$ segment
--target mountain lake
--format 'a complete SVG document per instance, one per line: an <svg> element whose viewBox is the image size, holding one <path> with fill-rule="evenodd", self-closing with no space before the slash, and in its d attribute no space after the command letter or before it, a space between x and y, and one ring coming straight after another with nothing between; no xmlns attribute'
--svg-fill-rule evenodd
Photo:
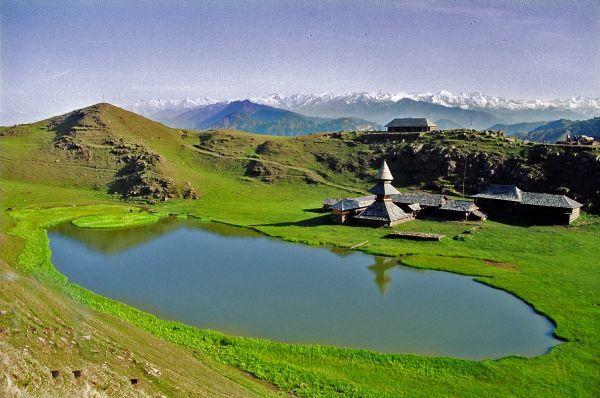
<svg viewBox="0 0 600 398"><path fill-rule="evenodd" d="M371 350L384 353L404 353L472 359L498 358L512 355L528 357L541 355L560 342L552 336L554 325L527 304L509 293L478 283L470 277L440 271L420 270L401 265L397 259L334 248L307 246L270 238L248 229L194 220L164 219L155 224L128 229L108 230L81 229L67 223L50 230L49 236L54 266L71 280L94 292L154 314L164 319L180 321L197 327L217 330L233 335L264 338L279 342L328 345Z"/></svg>

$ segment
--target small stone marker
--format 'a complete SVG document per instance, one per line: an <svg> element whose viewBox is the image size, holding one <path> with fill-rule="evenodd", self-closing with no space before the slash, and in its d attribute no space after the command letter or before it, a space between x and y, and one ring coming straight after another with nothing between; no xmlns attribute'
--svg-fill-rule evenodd
<svg viewBox="0 0 600 398"><path fill-rule="evenodd" d="M82 371L80 370L73 370L73 376L76 378L80 378L82 375Z"/></svg>
<svg viewBox="0 0 600 398"><path fill-rule="evenodd" d="M409 240L428 241L439 241L443 239L445 235L431 233L411 232L394 232L384 236L387 238L405 239Z"/></svg>
<svg viewBox="0 0 600 398"><path fill-rule="evenodd" d="M58 377L60 373L59 370L51 370L51 374L53 378L57 378Z"/></svg>

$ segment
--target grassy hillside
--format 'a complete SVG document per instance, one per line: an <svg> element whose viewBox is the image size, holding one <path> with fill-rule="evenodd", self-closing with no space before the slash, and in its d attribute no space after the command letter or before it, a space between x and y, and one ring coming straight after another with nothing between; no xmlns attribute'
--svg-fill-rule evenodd
<svg viewBox="0 0 600 398"><path fill-rule="evenodd" d="M358 133L333 134L286 138L227 131L200 132L172 129L103 103L68 116L0 130L2 148L0 277L0 382L4 392L29 392L35 395L112 396L158 395L177 396L261 396L291 392L299 396L366 397L495 396L538 396L579 397L594 396L600 389L600 350L597 247L600 240L600 222L596 216L585 215L575 227L543 227L507 224L490 221L480 224L456 222L412 221L396 229L440 233L453 237L439 242L407 242L385 239L386 229L333 225L326 214L316 212L323 198L350 196L369 187L374 165L387 156L403 190L423 186L455 192L461 184L460 159L480 160L481 164L507 165L520 160L530 162L524 170L549 173L547 162L555 156L572 156L559 147L544 149L502 136L465 131L443 132L416 142L384 141ZM378 353L330 347L280 344L263 340L233 337L162 320L69 283L51 264L45 227L78 218L86 227L120 226L149 221L168 213L186 215L248 227L287 240L311 244L328 244L349 248L366 241L361 250L400 258L407 265L475 275L483 282L516 294L557 324L556 334L567 341L541 357L477 361ZM159 201L162 191L130 196L112 189L134 161L119 152L122 139L124 145L141 145L133 155L146 160L149 152L160 155L137 181L172 180L174 196ZM84 377L75 381L70 372L82 368ZM182 198L190 185L198 199ZM51 379L50 369L60 369L60 378ZM140 378L140 386L132 387L129 378ZM154 215L137 215L143 208ZM575 152L579 161L589 155ZM105 143L107 134L113 142Z"/></svg>
<svg viewBox="0 0 600 398"><path fill-rule="evenodd" d="M165 199L181 196L193 189L172 163L161 152L176 150L177 141L181 139L180 132L108 104L99 104L33 124L2 128L0 132L4 138L2 142L2 174L4 178L30 182L58 184L62 186L107 191L121 197L158 198Z"/></svg>

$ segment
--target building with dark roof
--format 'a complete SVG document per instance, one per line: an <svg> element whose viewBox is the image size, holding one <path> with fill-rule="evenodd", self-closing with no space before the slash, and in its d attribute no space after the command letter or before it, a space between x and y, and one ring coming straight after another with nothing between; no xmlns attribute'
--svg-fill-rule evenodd
<svg viewBox="0 0 600 398"><path fill-rule="evenodd" d="M579 217L582 204L564 195L560 195L530 192L524 191L513 185L491 185L479 194L473 196L476 205L490 214L500 216L517 216L537 221L546 224L569 224Z"/></svg>
<svg viewBox="0 0 600 398"><path fill-rule="evenodd" d="M346 222L357 214L365 209L375 201L375 195L369 195L367 196L341 199L333 205L331 206L332 212L332 218L335 223L344 223Z"/></svg>
<svg viewBox="0 0 600 398"><path fill-rule="evenodd" d="M404 133L427 132L436 130L437 126L435 123L433 123L426 118L395 118L387 124L385 126L388 132L400 132Z"/></svg>

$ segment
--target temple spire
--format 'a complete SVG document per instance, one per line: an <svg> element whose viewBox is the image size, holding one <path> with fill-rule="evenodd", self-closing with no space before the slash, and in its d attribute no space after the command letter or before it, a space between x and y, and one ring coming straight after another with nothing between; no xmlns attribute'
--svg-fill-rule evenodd
<svg viewBox="0 0 600 398"><path fill-rule="evenodd" d="M383 160L383 162L376 176L376 179L382 181L390 181L390 183L394 179L387 164L385 160Z"/></svg>
<svg viewBox="0 0 600 398"><path fill-rule="evenodd" d="M394 194L400 193L391 185L391 181L394 179L387 164L385 160L383 160L382 164L375 177L377 181L376 185L368 191L378 196L377 197L376 200L389 200L389 195Z"/></svg>

